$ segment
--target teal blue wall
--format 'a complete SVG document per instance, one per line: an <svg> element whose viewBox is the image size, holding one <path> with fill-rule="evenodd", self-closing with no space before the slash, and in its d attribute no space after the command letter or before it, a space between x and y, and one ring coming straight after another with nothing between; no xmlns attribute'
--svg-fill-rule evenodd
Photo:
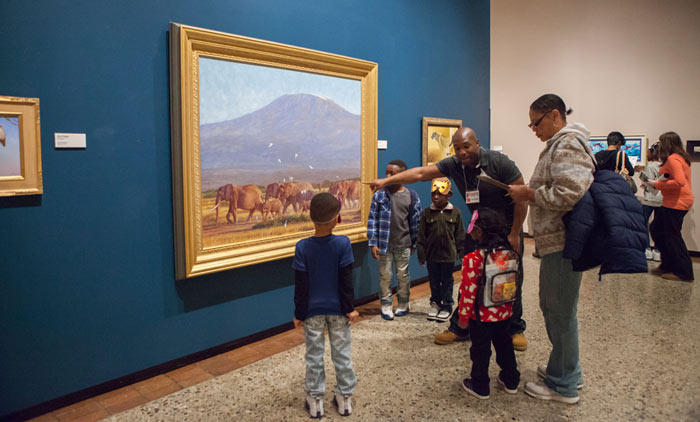
<svg viewBox="0 0 700 422"><path fill-rule="evenodd" d="M380 173L390 159L401 158L411 166L421 165L421 116L456 118L475 128L483 144L489 145L489 1L358 0L348 1L315 0L105 1L1 1L0 95L40 97L44 195L32 198L0 198L0 375L0 416L289 322L292 318L292 273L288 259L178 282L174 280L169 106L168 25L171 21L364 59L379 63L379 138L389 140L389 150L378 152ZM377 291L376 265L364 243L353 246L357 262L354 272L357 298ZM54 132L87 133L86 150L54 150ZM427 183L414 185L427 205L429 199ZM413 279L426 274L414 261L411 268Z"/></svg>

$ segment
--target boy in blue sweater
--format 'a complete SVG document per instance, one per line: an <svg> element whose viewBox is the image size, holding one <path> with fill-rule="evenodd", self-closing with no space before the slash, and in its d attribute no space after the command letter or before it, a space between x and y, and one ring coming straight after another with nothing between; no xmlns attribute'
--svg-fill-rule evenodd
<svg viewBox="0 0 700 422"><path fill-rule="evenodd" d="M312 418L321 418L323 414L323 397L325 392L324 349L324 329L328 330L332 360L336 370L336 387L333 401L339 414L347 417L352 411L351 400L356 384L356 379L351 358L350 322L357 322L359 315L354 309L354 290L352 278L352 264L354 260L349 237L332 235L333 229L339 221L340 203L333 195L324 192L315 195L310 202L310 216L315 228L315 235L297 242L292 266L295 271L295 310L294 327L304 326L306 350L305 405Z"/></svg>

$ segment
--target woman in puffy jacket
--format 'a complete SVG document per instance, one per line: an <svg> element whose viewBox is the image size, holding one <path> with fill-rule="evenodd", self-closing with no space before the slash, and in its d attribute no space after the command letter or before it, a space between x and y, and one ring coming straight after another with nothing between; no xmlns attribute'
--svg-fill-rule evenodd
<svg viewBox="0 0 700 422"><path fill-rule="evenodd" d="M661 264L651 272L669 280L694 281L691 259L681 233L683 219L693 204L694 200L691 184L691 178L690 157L684 149L679 135L674 132L666 132L659 137L659 156L661 161L660 178L654 182L650 182L651 186L661 191L663 198L662 206L655 211L650 230L651 235L661 254Z"/></svg>

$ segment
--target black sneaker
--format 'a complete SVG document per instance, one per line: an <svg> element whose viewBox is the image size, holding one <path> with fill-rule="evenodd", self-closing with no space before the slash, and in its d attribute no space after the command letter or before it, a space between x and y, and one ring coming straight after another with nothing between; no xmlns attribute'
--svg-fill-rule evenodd
<svg viewBox="0 0 700 422"><path fill-rule="evenodd" d="M463 388L469 393L474 396L478 398L483 400L491 398L489 394L485 395L480 394L475 391L472 387L472 380L468 378L465 378L462 383Z"/></svg>
<svg viewBox="0 0 700 422"><path fill-rule="evenodd" d="M518 385L514 386L516 387L512 389L509 388L501 378L500 375L497 378L498 384L500 384L504 389L506 393L513 394L517 394L518 390Z"/></svg>

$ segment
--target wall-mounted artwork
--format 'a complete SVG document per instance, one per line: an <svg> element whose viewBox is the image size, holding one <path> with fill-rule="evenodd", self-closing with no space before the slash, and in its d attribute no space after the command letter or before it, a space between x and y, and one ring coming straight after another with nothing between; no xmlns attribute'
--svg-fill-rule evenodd
<svg viewBox="0 0 700 422"><path fill-rule="evenodd" d="M265 41L171 23L171 98L176 270L178 279L274 260L293 255L295 242L314 233L309 215L309 202L316 192L330 192L340 199L342 223L333 232L349 236L352 242L365 240L370 191L360 183L376 176L377 91L377 64L366 61Z"/></svg>
<svg viewBox="0 0 700 422"><path fill-rule="evenodd" d="M30 195L43 193L41 160L39 98L28 98L0 96L0 196Z"/></svg>
<svg viewBox="0 0 700 422"><path fill-rule="evenodd" d="M620 148L624 150L633 166L638 165L636 164L646 165L647 139L645 135L624 135L625 139L625 145ZM590 136L589 143L594 154L608 148L607 140L607 136Z"/></svg>
<svg viewBox="0 0 700 422"><path fill-rule="evenodd" d="M422 117L422 165L424 166L436 163L444 158L454 155L454 150L451 143L452 137L462 124L461 120L426 117Z"/></svg>
<svg viewBox="0 0 700 422"><path fill-rule="evenodd" d="M688 140L686 146L687 151L693 161L700 161L700 141L698 140Z"/></svg>

